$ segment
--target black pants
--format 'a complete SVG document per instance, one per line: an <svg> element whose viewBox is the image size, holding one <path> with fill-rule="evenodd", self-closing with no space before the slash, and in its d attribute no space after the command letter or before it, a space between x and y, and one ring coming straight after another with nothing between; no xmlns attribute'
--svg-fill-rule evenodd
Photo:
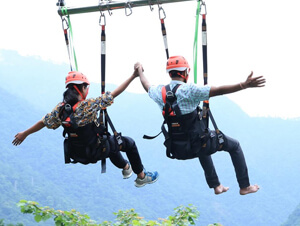
<svg viewBox="0 0 300 226"><path fill-rule="evenodd" d="M126 153L128 159L132 167L134 174L138 174L142 172L144 168L142 164L140 156L136 145L134 140L130 137L122 136L122 140L123 142L121 151ZM120 151L116 140L115 140L114 136L110 136L109 139L110 151L109 149L108 157L115 166L121 169L122 169L126 166L127 162L123 157Z"/></svg>
<svg viewBox="0 0 300 226"><path fill-rule="evenodd" d="M243 152L241 147L238 141L223 134L224 138L224 144L222 150L218 150L216 131L211 131L211 135L209 144L206 151L207 155L200 155L199 159L205 174L205 176L207 183L210 188L214 188L220 185L220 183L212 160L211 155L218 151L225 151L229 153L235 170L237 180L240 188L245 188L250 185L249 180L247 167Z"/></svg>

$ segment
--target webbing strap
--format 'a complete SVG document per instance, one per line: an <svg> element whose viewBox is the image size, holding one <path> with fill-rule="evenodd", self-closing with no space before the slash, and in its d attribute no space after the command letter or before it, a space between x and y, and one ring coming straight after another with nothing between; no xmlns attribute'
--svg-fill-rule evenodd
<svg viewBox="0 0 300 226"><path fill-rule="evenodd" d="M208 73L207 52L207 34L206 13L207 15L206 9L206 5L204 1L200 0L199 0L197 5L196 26L195 30L194 51L194 82L197 83L197 47L198 33L199 15L201 14L202 16L202 46L203 66L203 77L204 85L208 85ZM218 128L213 116L210 110L209 106L209 102L210 101L207 100L203 101L203 119L205 120L207 129L209 126L209 119L211 119L211 121L217 134L218 138L219 145L219 149L221 149L223 145L224 141L223 135L222 134ZM204 8L205 13L201 13L201 9L203 6Z"/></svg>
<svg viewBox="0 0 300 226"><path fill-rule="evenodd" d="M101 93L104 94L105 92L105 86L106 68L106 39L105 26L106 26L105 22L105 18L104 14L101 13L100 20L99 22L101 27ZM101 109L100 114L100 122L102 125L105 124L106 132L108 132L107 122L108 121L104 120L104 111L105 110ZM101 18L103 18L104 23L102 25L101 22Z"/></svg>
<svg viewBox="0 0 300 226"><path fill-rule="evenodd" d="M207 60L207 31L206 18L206 14L203 14L202 17L202 46L203 64L203 77L204 85L207 85L208 83ZM206 116L211 116L211 118L213 118L212 114L208 115L209 107L209 101L207 100L203 102L203 118L206 119L207 128L209 125L209 118ZM201 3L204 4L206 3Z"/></svg>
<svg viewBox="0 0 300 226"><path fill-rule="evenodd" d="M167 59L169 59L169 55L168 46L167 37L166 30L165 26L164 19L161 19L161 24L162 32L164 43L166 53Z"/></svg>
<svg viewBox="0 0 300 226"><path fill-rule="evenodd" d="M166 53L167 59L169 59L169 53L168 49L167 34L164 20L166 17L166 15L164 10L159 4L159 16L161 23L161 29L163 37L164 44Z"/></svg>
<svg viewBox="0 0 300 226"><path fill-rule="evenodd" d="M66 7L62 7L63 16L62 17L62 23L65 40L68 52L69 59L71 71L73 71L73 60L74 62L76 71L78 71L78 67L76 55L74 46L73 41L73 32L70 17L68 14L67 9ZM68 21L67 22L64 16L67 16L66 17ZM64 22L66 23L66 27L64 27Z"/></svg>
<svg viewBox="0 0 300 226"><path fill-rule="evenodd" d="M104 94L105 92L105 87L106 67L106 36L105 29L106 23L104 14L101 12L99 23L101 27L101 93ZM115 128L109 116L106 108L100 110L100 115L98 120L102 125L105 124L105 131L108 135L108 124L109 124L114 134L114 136L121 150L123 141L122 143L121 133L118 133ZM102 169L101 173L105 173L106 172L105 159L103 159L102 162ZM100 20L103 19L103 21Z"/></svg>
<svg viewBox="0 0 300 226"><path fill-rule="evenodd" d="M106 67L106 40L105 25L101 25L102 29L101 34L101 89L103 95L105 92L105 85Z"/></svg>
<svg viewBox="0 0 300 226"><path fill-rule="evenodd" d="M204 13L202 16L202 42L203 64L203 73L204 85L206 85L208 81L207 80L208 76L207 65L207 31L206 20L206 16Z"/></svg>

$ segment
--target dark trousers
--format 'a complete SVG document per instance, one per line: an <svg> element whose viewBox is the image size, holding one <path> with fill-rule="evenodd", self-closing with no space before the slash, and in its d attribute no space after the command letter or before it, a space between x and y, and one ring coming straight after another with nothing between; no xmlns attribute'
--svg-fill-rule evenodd
<svg viewBox="0 0 300 226"><path fill-rule="evenodd" d="M244 188L250 186L247 167L243 152L241 147L238 141L223 134L224 138L224 144L222 150L218 150L216 131L211 131L210 144L207 148L206 155L202 155L198 158L204 171L207 183L210 188L214 188L220 185L220 183L212 160L211 155L218 151L225 151L229 153L235 170L237 180L240 188Z"/></svg>
<svg viewBox="0 0 300 226"><path fill-rule="evenodd" d="M122 140L123 142L121 150L123 152L125 152L135 174L138 174L142 172L144 168L142 164L140 156L136 145L134 140L130 137L122 136ZM119 149L117 142L114 137L115 136L110 136L109 140L110 148L108 155L108 157L115 166L121 169L125 167L128 162L123 157Z"/></svg>

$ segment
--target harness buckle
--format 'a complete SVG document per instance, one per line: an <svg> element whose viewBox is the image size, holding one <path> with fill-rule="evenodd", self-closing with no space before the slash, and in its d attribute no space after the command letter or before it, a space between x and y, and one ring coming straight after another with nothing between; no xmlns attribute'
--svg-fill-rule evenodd
<svg viewBox="0 0 300 226"><path fill-rule="evenodd" d="M222 145L224 142L223 134L221 133L219 134L218 135L218 140L220 145Z"/></svg>
<svg viewBox="0 0 300 226"><path fill-rule="evenodd" d="M166 97L169 98L174 98L174 93L172 91L168 91L167 93L166 91Z"/></svg>
<svg viewBox="0 0 300 226"><path fill-rule="evenodd" d="M115 137L117 141L118 145L122 145L123 141L122 142L122 138L120 134L119 134L116 136Z"/></svg>
<svg viewBox="0 0 300 226"><path fill-rule="evenodd" d="M94 122L97 128L98 127L100 126L100 125L98 121L96 120L94 120Z"/></svg>
<svg viewBox="0 0 300 226"><path fill-rule="evenodd" d="M66 104L65 107L65 111L69 114L71 114L73 110L72 111L72 106L70 104Z"/></svg>

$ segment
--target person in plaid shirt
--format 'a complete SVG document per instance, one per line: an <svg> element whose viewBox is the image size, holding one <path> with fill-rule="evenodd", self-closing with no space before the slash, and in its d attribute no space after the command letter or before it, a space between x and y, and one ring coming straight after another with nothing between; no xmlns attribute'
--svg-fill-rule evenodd
<svg viewBox="0 0 300 226"><path fill-rule="evenodd" d="M247 166L242 149L238 141L222 133L224 143L221 146L216 132L207 128L203 129L203 121L199 114L198 107L201 101L207 100L211 97L236 92L247 88L256 87L262 87L266 84L263 76L253 77L253 72L249 75L245 81L232 85L225 85L217 87L211 86L202 86L187 82L190 69L189 65L185 58L181 56L173 56L168 59L166 68L171 80L170 85L170 91L177 85L177 89L174 93L181 116L176 115L175 120L170 117L166 118L169 130L165 143L167 150L174 150L175 155L182 155L183 148L188 158L183 157L180 159L185 159L198 157L204 171L206 180L209 187L214 189L215 194L220 194L226 192L229 188L222 185L219 181L211 156L215 152L223 150L230 154L235 170L237 179L240 189L240 194L244 195L257 192L259 189L259 185L250 185ZM136 63L135 66L139 70L139 74L142 86L149 95L149 97L157 103L161 111L164 110L166 95L163 96L163 91L164 85L152 86L143 73L144 69L140 63ZM178 131L175 136L172 131ZM178 123L173 123L176 119Z"/></svg>

